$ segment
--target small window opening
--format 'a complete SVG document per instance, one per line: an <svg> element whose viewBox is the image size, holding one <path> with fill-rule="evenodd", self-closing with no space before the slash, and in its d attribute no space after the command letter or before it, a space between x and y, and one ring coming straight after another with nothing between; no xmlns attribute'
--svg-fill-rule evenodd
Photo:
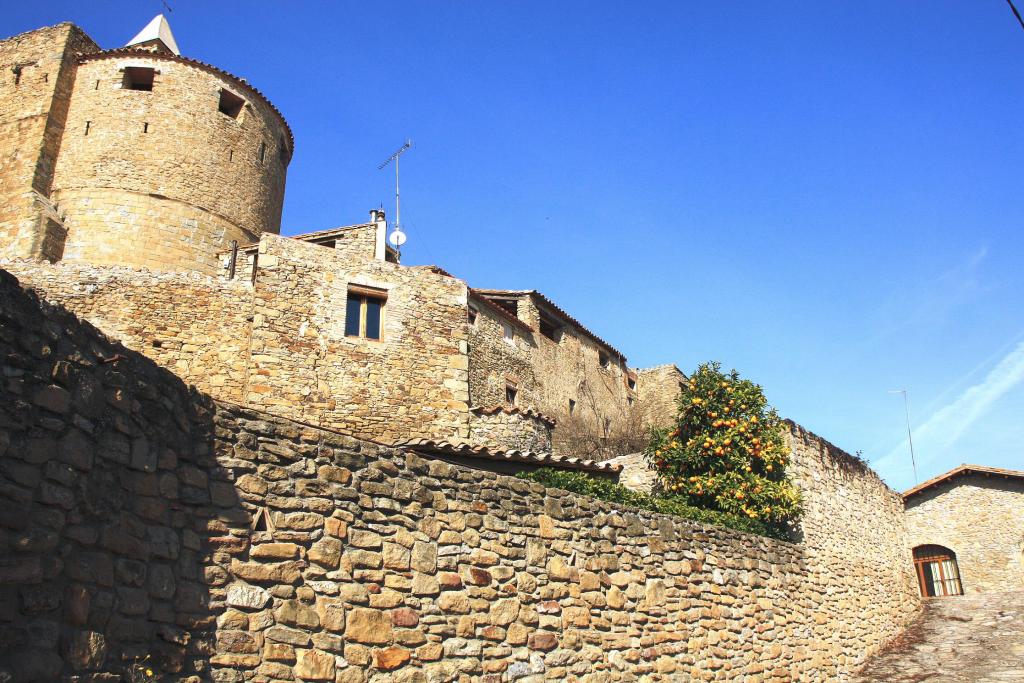
<svg viewBox="0 0 1024 683"><path fill-rule="evenodd" d="M518 317L518 300L514 299L495 299L493 302L513 314Z"/></svg>
<svg viewBox="0 0 1024 683"><path fill-rule="evenodd" d="M266 149L266 143L261 141L258 151L258 158L260 163L263 163L265 161Z"/></svg>
<svg viewBox="0 0 1024 683"><path fill-rule="evenodd" d="M229 151L229 162L233 161L233 149L232 149L230 150Z"/></svg>
<svg viewBox="0 0 1024 683"><path fill-rule="evenodd" d="M142 91L153 91L155 69L146 67L125 67L122 85L123 89Z"/></svg>
<svg viewBox="0 0 1024 683"><path fill-rule="evenodd" d="M513 327L507 323L502 323L503 331L503 337L506 342L510 344L514 344L514 338L515 336Z"/></svg>
<svg viewBox="0 0 1024 683"><path fill-rule="evenodd" d="M506 402L510 405L516 405L516 402L518 393L518 389L516 385L510 382L506 384L506 388L505 392Z"/></svg>
<svg viewBox="0 0 1024 683"><path fill-rule="evenodd" d="M346 310L345 331L346 336L377 340L382 339L382 325L387 293L383 290L364 287L349 287Z"/></svg>
<svg viewBox="0 0 1024 683"><path fill-rule="evenodd" d="M12 69L14 76L14 85L16 86L20 85L21 76L23 67L19 65L15 65Z"/></svg>
<svg viewBox="0 0 1024 683"><path fill-rule="evenodd" d="M94 90L98 90L100 85L100 81L98 78L95 82Z"/></svg>
<svg viewBox="0 0 1024 683"><path fill-rule="evenodd" d="M279 155L279 159L282 164L287 164L288 159L287 156L287 148L284 137L279 139L279 146L278 151Z"/></svg>
<svg viewBox="0 0 1024 683"><path fill-rule="evenodd" d="M611 360L610 356L606 353L600 350L599 355L599 362L601 367L606 369L610 367Z"/></svg>
<svg viewBox="0 0 1024 683"><path fill-rule="evenodd" d="M148 133L148 129L149 125L148 122L144 122L143 133Z"/></svg>
<svg viewBox="0 0 1024 683"><path fill-rule="evenodd" d="M43 81L44 83L48 83L48 73L44 73L43 76Z"/></svg>
<svg viewBox="0 0 1024 683"><path fill-rule="evenodd" d="M84 131L84 135L86 136L89 134L91 126L91 121L86 121Z"/></svg>
<svg viewBox="0 0 1024 683"><path fill-rule="evenodd" d="M603 420L603 433L605 438L609 437L611 426L611 419L606 417Z"/></svg>
<svg viewBox="0 0 1024 683"><path fill-rule="evenodd" d="M636 379L632 377L628 377L627 380L627 385L630 390L636 390Z"/></svg>
<svg viewBox="0 0 1024 683"><path fill-rule="evenodd" d="M151 341L151 344L153 348L162 348L162 341L155 339Z"/></svg>
<svg viewBox="0 0 1024 683"><path fill-rule="evenodd" d="M568 412L570 416L573 415L576 407L576 401L572 399L569 399L568 404Z"/></svg>
<svg viewBox="0 0 1024 683"><path fill-rule="evenodd" d="M468 323L472 326L476 326L477 322L478 312L476 308L470 306L468 309Z"/></svg>
<svg viewBox="0 0 1024 683"><path fill-rule="evenodd" d="M245 103L244 99L225 89L220 89L220 94L218 110L222 113L236 120L244 108Z"/></svg>
<svg viewBox="0 0 1024 683"><path fill-rule="evenodd" d="M627 397L627 405L631 407L633 406L635 399L632 397Z"/></svg>

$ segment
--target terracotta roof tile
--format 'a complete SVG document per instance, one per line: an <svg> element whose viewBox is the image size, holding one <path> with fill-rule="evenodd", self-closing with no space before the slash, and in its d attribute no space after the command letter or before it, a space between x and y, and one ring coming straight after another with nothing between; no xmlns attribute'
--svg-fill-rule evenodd
<svg viewBox="0 0 1024 683"><path fill-rule="evenodd" d="M496 405L488 407L476 407L471 409L472 412L484 415L492 415L497 413L516 414L537 419L552 427L556 425L556 419L549 416L531 407L525 408L521 408L517 406L501 405Z"/></svg>
<svg viewBox="0 0 1024 683"><path fill-rule="evenodd" d="M621 471L622 466L608 461L598 462L593 460L553 455L549 453L537 453L530 451L496 449L466 444L455 444L445 441L437 441L425 439L414 439L394 444L396 446L423 452L458 456L503 462L522 462L544 467L579 470L602 473L617 473Z"/></svg>
<svg viewBox="0 0 1024 683"><path fill-rule="evenodd" d="M1013 470L976 465L962 464L956 468L932 478L904 492L902 496L905 500L942 482L960 475L974 473L1024 479L1024 471Z"/></svg>

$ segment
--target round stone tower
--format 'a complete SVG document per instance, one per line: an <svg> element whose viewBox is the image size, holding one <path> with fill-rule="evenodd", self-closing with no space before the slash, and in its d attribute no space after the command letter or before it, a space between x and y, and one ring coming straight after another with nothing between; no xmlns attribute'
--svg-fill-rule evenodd
<svg viewBox="0 0 1024 683"><path fill-rule="evenodd" d="M211 274L219 271L218 252L229 249L233 240L243 243L257 240L262 232L279 233L287 166L294 150L291 132L280 112L248 82L207 64L181 56L164 18L158 15L126 48L87 55L78 64L50 195L67 231L62 259L108 265L118 264L162 270L196 270Z"/></svg>

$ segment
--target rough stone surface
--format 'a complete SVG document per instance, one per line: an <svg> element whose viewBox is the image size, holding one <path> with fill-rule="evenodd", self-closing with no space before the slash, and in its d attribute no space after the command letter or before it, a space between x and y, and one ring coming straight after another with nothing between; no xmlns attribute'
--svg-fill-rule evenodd
<svg viewBox="0 0 1024 683"><path fill-rule="evenodd" d="M855 679L856 683L920 683L924 681L950 681L956 683L1005 682L1024 681L1024 591L927 599L923 612L901 636L870 660Z"/></svg>
<svg viewBox="0 0 1024 683"><path fill-rule="evenodd" d="M886 548L906 548L898 497L863 466L816 437L797 430L797 481L807 486L808 512L800 542L782 542L608 504L489 472L457 467L255 410L212 401L143 356L108 340L61 309L41 301L0 272L0 423L6 446L0 470L0 624L13 648L0 655L0 671L19 681L48 681L71 675L80 664L96 675L119 675L135 653L147 653L160 675L209 677L216 681L280 678L290 667L307 680L487 679L505 672L558 680L844 680L861 659L897 633L917 608L908 563L894 563ZM345 537L337 569L303 559L328 532ZM31 396L56 382L72 396L64 415L32 403ZM132 467L131 450L143 437L156 458L154 469ZM409 564L392 568L383 563L385 548L409 548ZM325 467L347 470L344 485L319 477ZM81 432L76 453L53 445Z"/></svg>

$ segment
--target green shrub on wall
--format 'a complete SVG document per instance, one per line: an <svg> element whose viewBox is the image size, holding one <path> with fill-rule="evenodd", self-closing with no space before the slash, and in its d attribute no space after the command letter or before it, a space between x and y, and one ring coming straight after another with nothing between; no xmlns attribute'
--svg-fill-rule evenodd
<svg viewBox="0 0 1024 683"><path fill-rule="evenodd" d="M662 490L667 494L682 497L694 506L761 522L780 533L800 515L800 494L785 476L790 454L784 440L784 426L774 409L769 406L760 386L741 378L735 370L726 374L717 362L701 364L682 386L676 424L669 428L656 431L646 452L649 461L658 474Z"/></svg>
<svg viewBox="0 0 1024 683"><path fill-rule="evenodd" d="M651 495L636 491L608 480L593 477L585 473L543 468L530 473L519 473L516 477L543 484L548 487L561 489L622 505L681 517L703 523L716 525L756 534L786 538L775 529L755 519L714 510L702 509L689 504L685 498L678 496Z"/></svg>

